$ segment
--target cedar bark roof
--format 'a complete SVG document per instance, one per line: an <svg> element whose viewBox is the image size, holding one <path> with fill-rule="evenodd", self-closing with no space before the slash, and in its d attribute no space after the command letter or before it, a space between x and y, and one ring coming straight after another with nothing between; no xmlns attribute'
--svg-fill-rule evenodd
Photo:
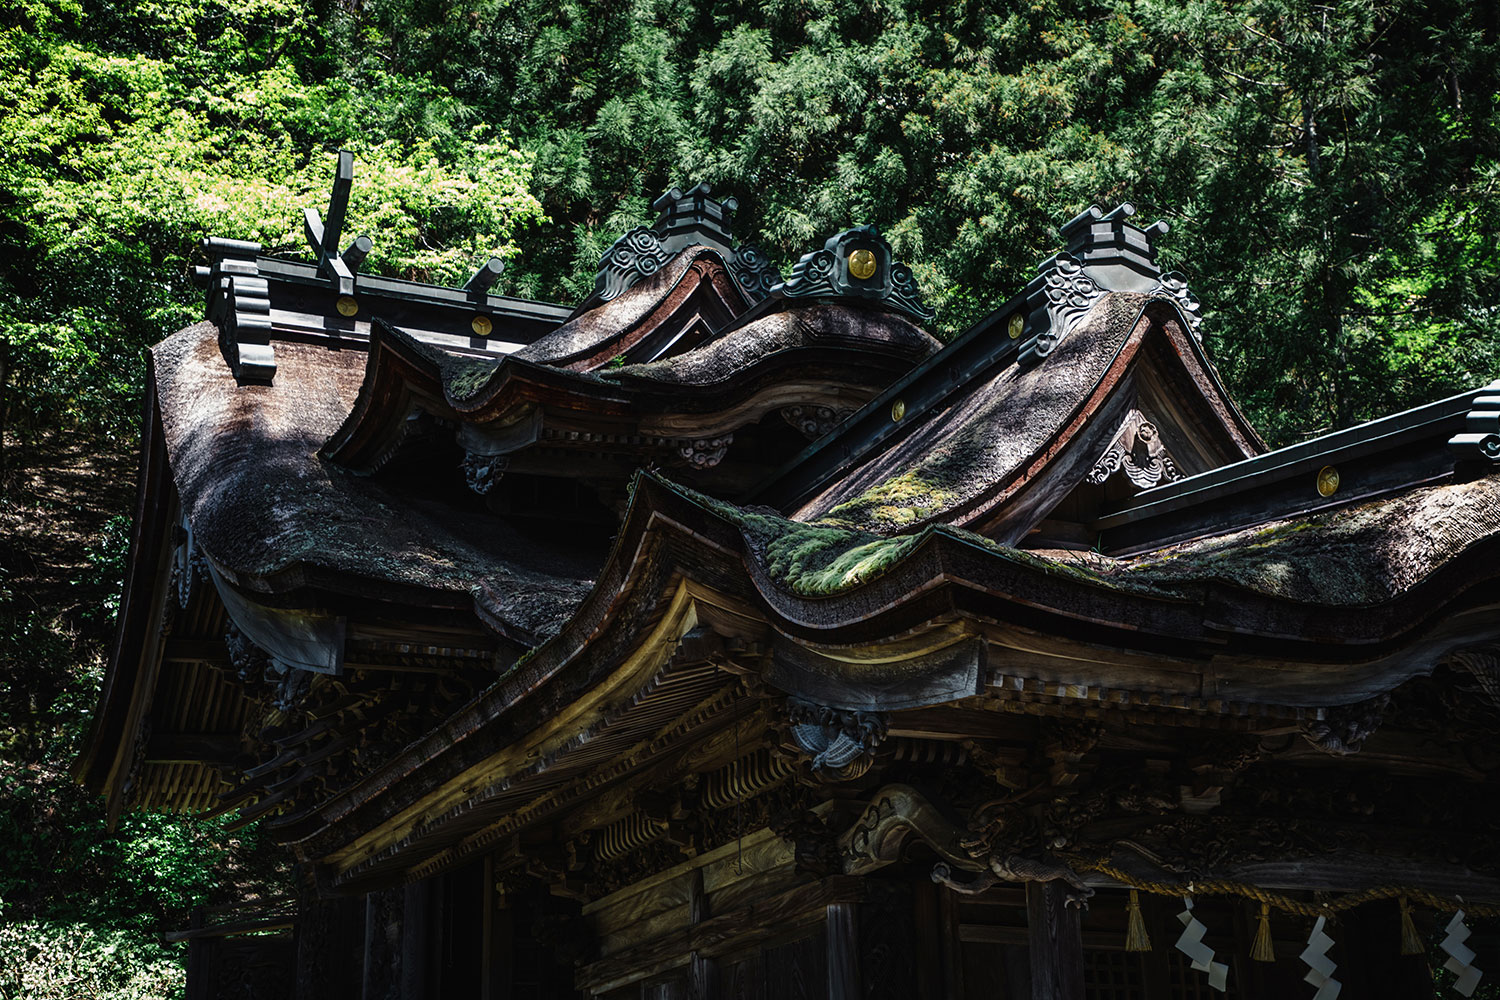
<svg viewBox="0 0 1500 1000"><path fill-rule="evenodd" d="M1137 354L1155 342L1161 363L1192 388L1183 396L1196 406L1202 435L1217 451L1218 464L1257 453L1257 443L1243 433L1195 341L1187 335L1174 307L1158 297L1115 291L1104 296L1052 354L1038 364L1007 363L924 412L905 412L910 429L794 512L797 520L826 521L885 533L939 522L968 526L998 517L1009 522L1004 534L1009 540L1023 534L1028 514L1046 512L1017 495L1043 481L1054 461L1064 456L1092 463L1119 423L1119 407L1109 407L1110 398L1133 392L1128 382ZM1028 511L1007 517L998 508L1013 501Z"/></svg>
<svg viewBox="0 0 1500 1000"><path fill-rule="evenodd" d="M361 591L360 580L399 601L472 609L476 588L496 597L486 613L518 636L543 636L556 632L591 585L599 554L570 545L566 536L530 533L479 510L441 506L399 495L378 481L358 476L318 456L317 451L348 414L363 376L365 355L294 343L280 347L277 386L238 386L222 361L213 326L204 322L163 341L152 351L162 425L177 492L197 543L220 571L255 592L294 591L305 586L352 596Z"/></svg>
<svg viewBox="0 0 1500 1000"><path fill-rule="evenodd" d="M1319 593L1320 604L1290 598L1275 586L1278 565L1317 553L1318 535L1346 533L1336 514L1277 529L1249 562L1266 571L1256 587L1206 573L1163 579L1157 558L1092 565L1012 549L948 525L897 538L804 525L769 513L744 510L647 476L638 483L623 532L596 588L566 629L389 765L322 806L296 834L310 857L330 856L351 886L391 864L409 865L497 821L510 804L572 770L573 744L550 725L611 676L627 652L686 613L692 621L757 618L769 626L772 682L781 690L837 707L888 710L954 701L1012 681L1098 708L1100 691L1116 692L1108 705L1163 704L1184 715L1272 710L1293 719L1292 706L1344 704L1389 691L1493 627L1484 613L1500 592L1500 482L1495 478L1427 489L1425 499L1376 501L1354 514L1360 526L1387 533L1366 540L1393 543L1413 528L1404 515L1454 502L1484 519L1471 534L1451 537L1424 565L1370 603L1353 604L1337 589ZM350 847L394 823L396 831L381 857L367 861ZM459 795L455 781L484 768L491 784ZM578 733L606 724L585 711ZM543 747L520 762L508 748ZM611 700L634 697L611 680Z"/></svg>

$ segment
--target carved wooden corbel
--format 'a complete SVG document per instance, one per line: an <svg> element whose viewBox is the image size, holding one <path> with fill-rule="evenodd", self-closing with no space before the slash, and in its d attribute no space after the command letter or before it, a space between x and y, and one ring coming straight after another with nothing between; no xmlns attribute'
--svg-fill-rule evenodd
<svg viewBox="0 0 1500 1000"><path fill-rule="evenodd" d="M1444 661L1451 667L1468 672L1474 679L1478 687L1494 707L1500 707L1500 647L1492 646L1474 646L1452 651Z"/></svg>
<svg viewBox="0 0 1500 1000"><path fill-rule="evenodd" d="M1302 736L1318 750L1337 756L1343 756L1357 753L1366 741L1378 728L1391 699L1388 693L1352 705L1331 707L1325 710L1323 719L1306 722L1302 728Z"/></svg>
<svg viewBox="0 0 1500 1000"><path fill-rule="evenodd" d="M461 464L468 487L478 495L488 495L503 474L508 464L508 457L501 455L483 455L472 452L467 452Z"/></svg>
<svg viewBox="0 0 1500 1000"><path fill-rule="evenodd" d="M902 848L913 834L933 849L945 863L939 866L946 871L953 867L976 871L981 867L969 855L963 845L963 831L951 822L916 789L906 784L891 784L880 789L851 828L839 837L838 846L844 874L861 875L900 860Z"/></svg>
<svg viewBox="0 0 1500 1000"><path fill-rule="evenodd" d="M1061 880L1069 886L1068 904L1081 906L1093 892L1071 868L1060 862L1023 856L999 844L990 834L999 827L982 824L987 832L973 835L956 826L914 788L899 783L883 787L851 828L838 841L845 874L860 875L900 860L901 853L910 836L917 836L941 858L930 873L933 881L965 894L978 894L998 884Z"/></svg>
<svg viewBox="0 0 1500 1000"><path fill-rule="evenodd" d="M854 411L849 408L839 408L817 405L795 405L782 408L781 415L786 422L798 430L809 440L815 440L830 432Z"/></svg>
<svg viewBox="0 0 1500 1000"><path fill-rule="evenodd" d="M717 466L723 459L733 441L733 434L724 434L716 437L679 442L676 449L678 457L692 469L708 469Z"/></svg>
<svg viewBox="0 0 1500 1000"><path fill-rule="evenodd" d="M886 713L832 709L793 696L786 703L783 748L803 761L813 776L824 781L844 781L859 777L869 770L878 747L885 739L889 727Z"/></svg>

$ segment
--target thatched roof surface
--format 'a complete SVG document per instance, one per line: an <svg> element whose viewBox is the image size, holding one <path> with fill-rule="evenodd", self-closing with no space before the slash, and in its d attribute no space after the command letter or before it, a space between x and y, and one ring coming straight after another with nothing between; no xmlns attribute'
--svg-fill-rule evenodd
<svg viewBox="0 0 1500 1000"><path fill-rule="evenodd" d="M984 491L1015 476L1067 422L1104 375L1136 325L1148 296L1132 293L1111 293L1039 364L1028 368L1010 364L932 413L907 413L903 419L921 423L900 441L836 483L792 515L796 518L886 533L923 523L947 520L946 514L976 500Z"/></svg>
<svg viewBox="0 0 1500 1000"><path fill-rule="evenodd" d="M886 535L827 520L809 523L792 520L763 509L746 509L672 486L707 512L732 522L744 533L747 552L760 563L761 576L791 595L837 597L892 570L927 537L938 534L987 550L995 560L1021 564L1094 587L1156 595L1169 600L1193 599L1205 584L1222 583L1291 602L1332 607L1374 606L1395 600L1480 542L1500 538L1500 477L1500 473L1474 480L1418 488L1406 493L1168 547L1133 557L1119 558L1093 552L1027 550L1004 546L969 531L941 524L913 533Z"/></svg>
<svg viewBox="0 0 1500 1000"><path fill-rule="evenodd" d="M1333 606L1376 605L1408 591L1479 542L1500 534L1500 474L1468 481L1420 487L1403 494L1170 546L1129 559L1101 563L1104 576L1133 580L1174 592L1201 581L1218 581L1292 601Z"/></svg>
<svg viewBox="0 0 1500 1000"><path fill-rule="evenodd" d="M646 316L683 276L698 256L717 253L707 248L699 247L680 253L654 274L642 280L613 299L588 309L516 353L516 357L544 364L561 364L571 359L588 355Z"/></svg>
<svg viewBox="0 0 1500 1000"><path fill-rule="evenodd" d="M911 321L894 312L837 304L811 304L764 316L683 354L644 364L626 365L599 373L607 380L626 382L650 382L683 385L704 385L727 381L737 373L779 352L801 348L833 346L871 349L915 364L941 349L941 343Z"/></svg>
<svg viewBox="0 0 1500 1000"><path fill-rule="evenodd" d="M163 341L152 351L162 422L175 483L197 543L215 563L238 577L266 580L288 571L406 586L457 595L483 590L504 596L494 615L524 633L543 635L556 631L589 588L602 553L572 547L565 537L537 536L486 513L418 500L320 459L317 450L346 417L364 374L364 353L297 344L278 345L278 369L275 386L238 386L223 361L214 326L202 322Z"/></svg>

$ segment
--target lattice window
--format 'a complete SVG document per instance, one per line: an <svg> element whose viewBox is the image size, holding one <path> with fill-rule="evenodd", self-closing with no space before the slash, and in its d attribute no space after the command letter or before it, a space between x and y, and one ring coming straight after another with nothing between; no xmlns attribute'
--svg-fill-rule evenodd
<svg viewBox="0 0 1500 1000"><path fill-rule="evenodd" d="M1214 990L1209 986L1206 974L1192 969L1190 961L1184 956L1174 950L1168 957L1169 983L1169 996L1174 1000L1234 1000L1238 995L1234 985L1234 976L1230 975L1227 992L1222 994Z"/></svg>
<svg viewBox="0 0 1500 1000"><path fill-rule="evenodd" d="M1145 992L1140 959L1135 955L1122 951L1091 949L1084 951L1083 974L1085 1000L1144 1000Z"/></svg>

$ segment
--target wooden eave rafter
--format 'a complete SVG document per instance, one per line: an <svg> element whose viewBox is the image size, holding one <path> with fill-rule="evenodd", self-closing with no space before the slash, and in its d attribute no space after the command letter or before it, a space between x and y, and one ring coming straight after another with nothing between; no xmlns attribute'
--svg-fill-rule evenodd
<svg viewBox="0 0 1500 1000"><path fill-rule="evenodd" d="M87 787L106 796L108 822L113 827L125 806L128 771L150 703L160 659L161 620L166 596L177 504L169 466L151 363L148 355L147 391L144 406L141 458L134 523L124 587L108 669L84 749L74 765L74 777Z"/></svg>
<svg viewBox="0 0 1500 1000"><path fill-rule="evenodd" d="M658 480L640 479L627 521L599 584L566 630L381 770L318 807L297 847L302 857L327 863L347 885L358 883L360 865L428 872L430 859L454 846L442 840L476 833L443 828L525 775L541 778L534 761L562 762L589 738L590 727L633 686L639 691L691 627L709 621L720 635L790 640L835 667L850 649L875 662L884 643L896 669L950 646L953 634L979 637L985 649L981 683L965 704L1014 695L1089 708L1149 709L1155 722L1162 716L1259 716L1278 726L1317 716L1317 707L1363 700L1428 671L1453 647L1497 638L1492 609L1500 599L1500 537L1477 545L1406 593L1377 609L1312 607L1209 581L1182 596L1128 590L1057 571L1038 560L989 548L949 531L936 529L883 576L831 598L799 598L777 589L747 556L741 531ZM844 692L870 687L872 673L845 659L846 676L799 688L793 675L781 674L776 686L837 706ZM922 697L909 691L893 708L916 707ZM928 704L953 703L957 692L947 690ZM944 635L923 639L936 626Z"/></svg>

